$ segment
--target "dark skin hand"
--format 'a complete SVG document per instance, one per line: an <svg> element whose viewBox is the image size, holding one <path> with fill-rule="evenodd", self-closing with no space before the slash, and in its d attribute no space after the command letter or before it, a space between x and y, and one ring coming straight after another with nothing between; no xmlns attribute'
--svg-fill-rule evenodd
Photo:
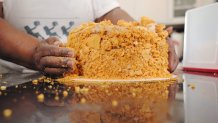
<svg viewBox="0 0 218 123"><path fill-rule="evenodd" d="M74 52L71 50L63 47L63 45L59 40L59 39L55 37L51 37L39 43L39 45L37 45L36 49L33 55L33 61L37 69L44 72L45 74L54 75L61 75L65 72L67 72L72 71L73 67L74 63L75 64L74 60L71 59L74 58Z"/></svg>
<svg viewBox="0 0 218 123"><path fill-rule="evenodd" d="M73 56L74 58L74 52L71 50L67 48L62 47L62 45L60 41L56 38L52 37L47 39L43 41L40 41L32 36L25 33L19 30L18 30L12 26L6 21L4 19L0 18L0 58L7 60L26 67L32 69L40 71L45 74L50 75L61 75L65 72L69 71L72 72L72 67L74 63ZM0 3L0 8L1 6L0 13L1 17L3 17L2 7L2 3Z"/></svg>

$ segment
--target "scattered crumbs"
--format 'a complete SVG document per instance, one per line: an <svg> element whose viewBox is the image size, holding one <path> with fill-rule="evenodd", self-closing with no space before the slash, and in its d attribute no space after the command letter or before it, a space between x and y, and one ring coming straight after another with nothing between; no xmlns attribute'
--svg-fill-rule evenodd
<svg viewBox="0 0 218 123"><path fill-rule="evenodd" d="M12 111L11 109L4 109L3 114L4 117L6 118L10 118L11 117L13 112Z"/></svg>
<svg viewBox="0 0 218 123"><path fill-rule="evenodd" d="M188 84L188 87L192 89L193 91L196 87L195 84Z"/></svg>
<svg viewBox="0 0 218 123"><path fill-rule="evenodd" d="M44 94L39 94L37 97L38 102L44 102Z"/></svg>
<svg viewBox="0 0 218 123"><path fill-rule="evenodd" d="M0 89L1 90L3 91L7 89L7 87L5 86L1 86Z"/></svg>
<svg viewBox="0 0 218 123"><path fill-rule="evenodd" d="M68 96L68 92L67 91L63 91L63 97L67 97Z"/></svg>
<svg viewBox="0 0 218 123"><path fill-rule="evenodd" d="M84 98L83 97L80 101L81 105L82 104L86 103L86 99Z"/></svg>
<svg viewBox="0 0 218 123"><path fill-rule="evenodd" d="M38 80L34 80L33 79L32 84L37 85L38 84Z"/></svg>
<svg viewBox="0 0 218 123"><path fill-rule="evenodd" d="M118 104L119 103L115 100L112 101L112 106L116 107Z"/></svg>
<svg viewBox="0 0 218 123"><path fill-rule="evenodd" d="M48 88L51 89L52 89L52 85L49 85Z"/></svg>

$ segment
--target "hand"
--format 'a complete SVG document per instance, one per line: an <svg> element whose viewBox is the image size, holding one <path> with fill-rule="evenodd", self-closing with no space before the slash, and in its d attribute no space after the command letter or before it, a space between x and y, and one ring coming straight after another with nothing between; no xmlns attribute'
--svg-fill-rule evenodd
<svg viewBox="0 0 218 123"><path fill-rule="evenodd" d="M67 48L64 48L62 43L60 42L58 38L54 37L52 37L40 42L36 48L35 52L33 56L33 62L35 65L36 69L41 71L45 74L52 75L61 75L65 72L69 71L73 71L72 70L75 64L74 53L73 51Z"/></svg>
<svg viewBox="0 0 218 123"><path fill-rule="evenodd" d="M179 59L175 51L175 49L172 39L168 38L167 42L169 46L168 56L169 66L168 64L169 69L168 70L172 73L176 68L179 62ZM168 27L166 30L168 31L169 35L172 34L173 30L173 28L172 27Z"/></svg>

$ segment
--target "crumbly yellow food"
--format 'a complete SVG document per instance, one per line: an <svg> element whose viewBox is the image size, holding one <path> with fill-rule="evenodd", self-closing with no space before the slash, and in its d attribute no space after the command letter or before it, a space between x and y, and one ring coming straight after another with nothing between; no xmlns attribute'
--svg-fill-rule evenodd
<svg viewBox="0 0 218 123"><path fill-rule="evenodd" d="M79 27L72 30L69 35L68 40L67 47L71 48L75 51L77 63L76 74L82 76L86 78L109 79L121 79L148 78L167 77L171 77L171 75L168 71L168 45L166 39L168 36L168 32L164 30L166 26L159 24L157 24L152 20L143 16L140 22L132 22L118 21L117 25L113 25L110 21L105 21L98 23L91 22L84 24Z"/></svg>

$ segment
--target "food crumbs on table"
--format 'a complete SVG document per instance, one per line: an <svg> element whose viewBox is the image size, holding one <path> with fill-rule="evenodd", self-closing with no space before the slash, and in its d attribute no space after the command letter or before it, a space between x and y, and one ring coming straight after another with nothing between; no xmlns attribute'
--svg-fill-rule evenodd
<svg viewBox="0 0 218 123"><path fill-rule="evenodd" d="M57 94L54 99L57 101L59 100L59 96Z"/></svg>
<svg viewBox="0 0 218 123"><path fill-rule="evenodd" d="M0 89L1 90L3 91L7 89L7 87L5 86L1 86Z"/></svg>
<svg viewBox="0 0 218 123"><path fill-rule="evenodd" d="M82 104L86 103L86 99L84 98L83 97L80 101L81 105Z"/></svg>
<svg viewBox="0 0 218 123"><path fill-rule="evenodd" d="M116 107L118 104L119 103L115 100L112 101L112 106Z"/></svg>
<svg viewBox="0 0 218 123"><path fill-rule="evenodd" d="M4 109L3 114L4 117L6 118L10 118L11 117L13 112L12 111L11 109Z"/></svg>
<svg viewBox="0 0 218 123"><path fill-rule="evenodd" d="M38 102L44 102L44 94L39 94L37 97Z"/></svg>
<svg viewBox="0 0 218 123"><path fill-rule="evenodd" d="M67 91L63 91L63 97L67 97L68 96L68 92Z"/></svg>
<svg viewBox="0 0 218 123"><path fill-rule="evenodd" d="M51 89L52 89L52 85L49 85L48 88Z"/></svg>
<svg viewBox="0 0 218 123"><path fill-rule="evenodd" d="M189 87L193 90L197 87L193 84L188 84L188 88Z"/></svg>
<svg viewBox="0 0 218 123"><path fill-rule="evenodd" d="M76 93L80 93L80 87L75 87L75 91Z"/></svg>
<svg viewBox="0 0 218 123"><path fill-rule="evenodd" d="M37 85L38 84L38 80L34 80L33 79L32 84Z"/></svg>

